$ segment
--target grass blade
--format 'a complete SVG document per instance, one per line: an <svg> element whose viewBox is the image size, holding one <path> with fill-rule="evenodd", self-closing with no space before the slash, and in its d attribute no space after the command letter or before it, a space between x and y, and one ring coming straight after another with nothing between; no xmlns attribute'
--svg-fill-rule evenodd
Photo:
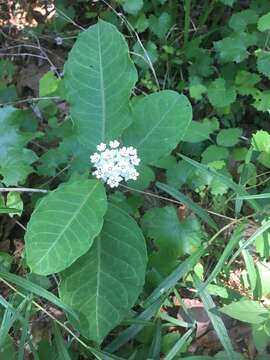
<svg viewBox="0 0 270 360"><path fill-rule="evenodd" d="M162 334L162 329L160 320L158 318L156 325L155 333L153 337L148 356L149 359L160 359L161 346Z"/></svg>
<svg viewBox="0 0 270 360"><path fill-rule="evenodd" d="M55 342L58 353L61 360L71 360L71 358L68 352L64 341L59 328L57 324L54 321L53 324L53 333L55 337Z"/></svg>
<svg viewBox="0 0 270 360"><path fill-rule="evenodd" d="M137 318L132 318L123 320L121 323L121 325L135 325L135 324L147 326L151 326L155 324L154 321L144 320L140 319L136 317Z"/></svg>
<svg viewBox="0 0 270 360"><path fill-rule="evenodd" d="M26 324L25 320L21 315L17 309L15 308L7 301L0 295L0 306L1 304L4 308L9 310L16 318L16 319L21 320L19 321L23 324Z"/></svg>
<svg viewBox="0 0 270 360"><path fill-rule="evenodd" d="M91 353L91 354L95 355L97 359L102 360L125 360L125 359L108 353L100 350L98 350L92 347L88 347L88 348Z"/></svg>
<svg viewBox="0 0 270 360"><path fill-rule="evenodd" d="M163 320L169 323L171 325L169 326L174 325L180 327L188 328L193 327L193 324L191 323L186 322L173 317L164 312L160 312L159 316L161 320Z"/></svg>
<svg viewBox="0 0 270 360"><path fill-rule="evenodd" d="M0 347L2 346L10 330L10 329L16 320L20 319L21 317L20 313L27 303L28 303L29 299L25 298L19 305L17 309L13 309L12 305L7 306L3 316L0 328ZM22 323L24 326L28 326L27 325L24 320Z"/></svg>
<svg viewBox="0 0 270 360"><path fill-rule="evenodd" d="M244 200L260 199L263 199L270 198L270 193L261 193L263 194L249 195L243 196L239 196L235 199Z"/></svg>
<svg viewBox="0 0 270 360"><path fill-rule="evenodd" d="M214 269L205 282L204 281L204 286L202 290L204 290L215 278L221 270L224 264L232 253L232 252L236 246L241 240L242 239L245 226L244 224L240 224L234 232L228 243L225 248L219 260Z"/></svg>
<svg viewBox="0 0 270 360"><path fill-rule="evenodd" d="M13 208L0 207L0 214L16 213L17 211L17 213L21 211L22 210L20 210Z"/></svg>
<svg viewBox="0 0 270 360"><path fill-rule="evenodd" d="M187 197L183 194L175 189L165 184L158 182L157 182L156 186L161 190L165 191L167 193L188 207L199 217L204 221L212 228L215 230L218 230L218 226L205 210L192 201L191 199Z"/></svg>
<svg viewBox="0 0 270 360"><path fill-rule="evenodd" d="M239 180L239 185L246 189L246 185L249 180L249 165L251 160L253 149L253 147L250 147L245 157L245 162L242 169ZM243 204L243 200L237 198L235 204L235 214L237 217L240 212Z"/></svg>
<svg viewBox="0 0 270 360"><path fill-rule="evenodd" d="M218 178L223 183L234 191L237 195L242 196L247 196L248 194L246 190L244 190L242 186L237 184L225 175L221 174L215 170L211 169L207 166L193 160L181 154L180 155L183 159L184 160L192 165L198 169ZM257 211L261 210L261 208L259 204L253 199L249 199L248 201L250 205L253 209Z"/></svg>
<svg viewBox="0 0 270 360"><path fill-rule="evenodd" d="M257 276L256 269L255 267L253 258L249 252L248 249L244 249L243 251L242 249L242 255L246 266L246 270L248 275L248 282L253 293L255 289L257 282Z"/></svg>
<svg viewBox="0 0 270 360"><path fill-rule="evenodd" d="M115 352L116 351L122 346L135 337L144 327L144 325L132 325L117 336L117 338L115 339L109 344L105 347L105 351L111 352ZM164 295L163 297L151 305L138 316L138 319L141 319L148 320L154 316L158 311L163 303L165 299Z"/></svg>
<svg viewBox="0 0 270 360"><path fill-rule="evenodd" d="M192 334L192 333L194 330L195 329L191 328L178 340L169 352L164 359L165 360L170 360L174 359L177 354L185 344L188 339Z"/></svg>
<svg viewBox="0 0 270 360"><path fill-rule="evenodd" d="M233 360L235 357L232 345L226 328L224 324L222 319L217 311L217 308L211 297L206 289L203 289L204 285L200 280L196 274L193 274L193 278L194 284L199 293L199 295L204 305L204 307L212 323L214 329L223 346L228 358Z"/></svg>
<svg viewBox="0 0 270 360"><path fill-rule="evenodd" d="M9 308L6 308L6 309L2 317L2 320L0 328L0 350L1 348L5 342L8 335L10 329L13 323L15 322L16 318Z"/></svg>
<svg viewBox="0 0 270 360"><path fill-rule="evenodd" d="M17 275L6 272L0 272L0 281L3 281L3 279L9 282L16 284L16 285L21 287L25 290L36 295L44 298L57 306L62 309L75 319L75 321L78 321L78 317L77 315L72 308L64 303L57 297L48 291L37 285Z"/></svg>
<svg viewBox="0 0 270 360"><path fill-rule="evenodd" d="M166 293L178 283L178 281L190 271L191 271L198 261L203 254L205 250L203 248L201 249L200 249L185 260L168 276L163 280L160 284L145 301L143 305L144 307L148 307L149 306L157 300L165 293Z"/></svg>
<svg viewBox="0 0 270 360"><path fill-rule="evenodd" d="M235 259L240 255L243 250L254 242L258 236L259 236L263 233L270 228L270 220L266 222L260 227L260 228L255 231L255 233L244 242L242 244L240 247L232 257L228 264L229 267Z"/></svg>
<svg viewBox="0 0 270 360"><path fill-rule="evenodd" d="M25 356L24 358L25 353L24 352L25 348L25 344L28 336L28 326L31 314L32 302L31 304L32 298L32 296L29 296L29 301L26 307L25 316L25 320L26 324L23 325L22 328L21 336L20 341L18 352L18 360L24 360Z"/></svg>

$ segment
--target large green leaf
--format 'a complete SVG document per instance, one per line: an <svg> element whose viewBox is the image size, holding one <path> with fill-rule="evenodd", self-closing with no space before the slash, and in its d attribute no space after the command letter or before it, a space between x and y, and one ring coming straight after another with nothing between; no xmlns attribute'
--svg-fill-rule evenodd
<svg viewBox="0 0 270 360"><path fill-rule="evenodd" d="M124 11L128 13L129 14L135 15L140 11L143 6L143 0L139 0L135 1L131 0L124 0L123 3L123 7Z"/></svg>
<svg viewBox="0 0 270 360"><path fill-rule="evenodd" d="M258 111L267 112L269 111L270 105L270 92L269 90L261 91L257 89L253 96L255 101L252 104Z"/></svg>
<svg viewBox="0 0 270 360"><path fill-rule="evenodd" d="M166 12L162 12L160 16L158 16L158 17L152 14L150 15L149 20L150 26L150 30L161 39L165 39L167 33L172 25L172 19L170 15ZM135 2L134 0L132 1Z"/></svg>
<svg viewBox="0 0 270 360"><path fill-rule="evenodd" d="M185 254L190 254L195 252L200 246L204 236L204 234L196 217L188 217L180 221L178 217L176 208L171 206L167 206L162 208L152 208L145 213L142 224L144 230L148 236L153 239L157 248L150 256L150 264L156 268L162 275L167 275L179 264L179 258Z"/></svg>
<svg viewBox="0 0 270 360"><path fill-rule="evenodd" d="M214 42L215 49L219 55L220 61L223 63L234 62L239 63L247 58L249 54L247 49L248 47L256 44L257 39L255 34L248 33L241 31L243 32L238 32L229 37L225 37L221 40Z"/></svg>
<svg viewBox="0 0 270 360"><path fill-rule="evenodd" d="M192 121L183 139L183 141L189 142L191 143L195 143L203 141L211 139L210 138L210 134L219 129L219 121L215 118L206 118L201 121Z"/></svg>
<svg viewBox="0 0 270 360"><path fill-rule="evenodd" d="M229 106L234 102L236 98L236 94L234 86L228 87L224 79L222 78L218 78L211 83L208 88L208 96L209 100L213 107L217 107L216 108Z"/></svg>
<svg viewBox="0 0 270 360"><path fill-rule="evenodd" d="M260 50L256 52L257 58L257 65L258 71L267 77L270 78L270 72L269 67L270 69L270 53L265 51Z"/></svg>
<svg viewBox="0 0 270 360"><path fill-rule="evenodd" d="M0 136L0 176L3 177L3 183L8 186L11 185L16 185L23 182L30 173L34 171L31 165L37 158L35 154L32 150L26 148L26 145L33 136L32 134L22 132L19 128L19 118L25 111L16 109L10 106L7 106L0 109L0 129L1 127Z"/></svg>
<svg viewBox="0 0 270 360"><path fill-rule="evenodd" d="M231 128L229 129L223 129L218 133L217 138L217 144L220 146L230 147L234 146L239 142L239 138L242 134L242 129L238 128Z"/></svg>
<svg viewBox="0 0 270 360"><path fill-rule="evenodd" d="M257 26L259 31L263 32L269 30L270 28L270 12L269 12L265 14L259 18Z"/></svg>
<svg viewBox="0 0 270 360"><path fill-rule="evenodd" d="M236 32L241 32L245 30L246 30L247 26L251 24L255 24L257 21L258 17L257 13L254 10L250 9L246 9L239 12L234 13L231 17L229 21L229 26Z"/></svg>
<svg viewBox="0 0 270 360"><path fill-rule="evenodd" d="M74 307L80 314L80 330L83 336L96 341L101 342L105 336L110 330L121 322L135 302L141 290L144 283L146 265L147 259L145 242L141 231L134 220L126 213L111 203L105 217L103 229L100 236L96 238L94 243L90 250L70 267L62 273L60 287L60 297L66 303Z"/></svg>
<svg viewBox="0 0 270 360"><path fill-rule="evenodd" d="M105 142L119 137L124 129L132 122L129 113L129 97L137 79L137 73L135 67L130 58L127 44L124 38L113 25L100 20L98 23L80 34L71 51L67 62L65 66L65 82L67 89L71 115L78 132L78 136L79 142L85 146L90 152L94 151L96 145L101 142Z"/></svg>
<svg viewBox="0 0 270 360"><path fill-rule="evenodd" d="M252 146L254 147L255 151L270 153L270 134L266 131L262 130L258 130L255 134L252 135Z"/></svg>
<svg viewBox="0 0 270 360"><path fill-rule="evenodd" d="M27 262L33 272L38 274L45 275L61 271L69 266L89 249L94 239L100 233L103 223L103 219L107 206L106 196L104 188L100 182L95 180L80 179L72 182L66 183L42 199L36 209L33 213L27 227L27 231L25 240L26 244L26 254Z"/></svg>
<svg viewBox="0 0 270 360"><path fill-rule="evenodd" d="M145 162L150 163L165 155L169 154L183 138L188 127L192 119L192 111L191 106L188 100L185 96L169 90L165 90L140 98L134 102L132 113L134 121L132 125L125 131L123 139L125 144L134 146L138 149L139 155Z"/></svg>

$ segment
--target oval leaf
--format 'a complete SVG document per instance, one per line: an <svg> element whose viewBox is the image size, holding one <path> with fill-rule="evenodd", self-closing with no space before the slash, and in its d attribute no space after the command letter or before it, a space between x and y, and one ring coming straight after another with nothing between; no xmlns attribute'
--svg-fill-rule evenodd
<svg viewBox="0 0 270 360"><path fill-rule="evenodd" d="M129 110L129 98L133 88L137 79L137 73L134 65L129 56L129 52L127 44L121 33L114 26L101 20L98 23L80 34L69 55L68 60L65 66L65 82L67 89L71 115L79 134L79 142L87 147L90 152L94 151L97 144L119 137L124 129L130 125L131 121Z"/></svg>
<svg viewBox="0 0 270 360"><path fill-rule="evenodd" d="M132 125L124 132L124 144L135 146L138 150L140 156L145 162L149 163L161 157L170 153L182 139L192 119L192 111L191 106L188 100L185 96L169 90L164 90L144 97L135 101L132 112L134 121Z"/></svg>
<svg viewBox="0 0 270 360"><path fill-rule="evenodd" d="M117 207L110 203L109 209L104 219L104 225L100 236L96 238L94 243L90 250L70 267L61 274L60 292L60 296L63 301L75 308L79 312L81 317L80 328L82 335L94 341L101 342L106 334L114 327L120 323L129 310L134 304L141 290L144 283L145 273L147 258L145 241L140 229L134 220L127 214Z"/></svg>
<svg viewBox="0 0 270 360"><path fill-rule="evenodd" d="M265 321L269 316L269 312L261 303L257 301L247 300L241 300L241 301L230 303L232 304L226 305L220 309L220 311L233 318L244 322L255 324L261 323Z"/></svg>
<svg viewBox="0 0 270 360"><path fill-rule="evenodd" d="M102 184L95 180L90 180L84 179L71 182L63 185L42 199L35 211L34 211L28 224L25 241L26 245L26 254L27 262L32 271L38 274L46 275L61 271L71 265L75 260L86 252L92 244L94 238L98 235L101 230L103 222L103 217L106 211L107 205L105 190Z"/></svg>

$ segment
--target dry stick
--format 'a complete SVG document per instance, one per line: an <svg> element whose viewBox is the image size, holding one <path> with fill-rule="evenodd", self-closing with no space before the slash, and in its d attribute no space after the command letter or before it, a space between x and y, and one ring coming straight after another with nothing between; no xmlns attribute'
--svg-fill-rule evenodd
<svg viewBox="0 0 270 360"><path fill-rule="evenodd" d="M44 49L40 46L40 43L37 37L35 37L35 38L37 42L38 46L30 45L17 45L6 48L4 48L0 49L0 51L5 51L9 49L15 48L26 47L35 49L40 51L41 55L34 54L28 53L18 53L14 54L4 53L0 53L0 56L28 56L37 57L45 60L49 63L51 67L55 69L55 73L57 74L58 78L62 78L61 77L55 66L48 56Z"/></svg>
<svg viewBox="0 0 270 360"><path fill-rule="evenodd" d="M130 191L138 192L139 193L150 196L166 201L179 205L183 205L182 203L176 200L168 198L148 192L143 191L139 190L120 184L120 186ZM234 221L235 219L215 212L208 210L204 210L211 214L224 218L231 221Z"/></svg>
<svg viewBox="0 0 270 360"><path fill-rule="evenodd" d="M62 169L51 178L40 186L42 188L47 185L51 183L54 179L60 175L71 167L71 164L68 165Z"/></svg>
<svg viewBox="0 0 270 360"><path fill-rule="evenodd" d="M36 57L42 59L47 60L47 57L35 54L27 53L0 53L0 57L3 56L3 57L6 56L27 56Z"/></svg>
<svg viewBox="0 0 270 360"><path fill-rule="evenodd" d="M0 193L3 192L25 192L42 193L47 193L50 191L48 190L42 189L26 188L18 188L14 187L6 188L0 187Z"/></svg>
<svg viewBox="0 0 270 360"><path fill-rule="evenodd" d="M67 15L61 10L57 7L55 7L56 13L61 16L68 22L72 23L74 26L83 31L85 31L85 28L84 28L78 24L74 21Z"/></svg>
<svg viewBox="0 0 270 360"><path fill-rule="evenodd" d="M57 55L52 51L44 47L38 46L30 44L20 43L21 44L5 47L0 48L0 51L5 51L18 48L29 48L41 51L43 50L44 51L46 50L47 52L52 54L56 57L62 62L64 63L64 61L61 57ZM35 38L36 40L36 37Z"/></svg>
<svg viewBox="0 0 270 360"><path fill-rule="evenodd" d="M0 106L15 105L15 104L28 103L37 101L46 100L57 100L62 99L58 96L53 96L51 97L36 97L20 100L11 102L1 103L0 102Z"/></svg>
<svg viewBox="0 0 270 360"><path fill-rule="evenodd" d="M144 53L154 77L156 84L159 90L160 90L160 87L158 79L154 68L150 58L144 46L143 45L141 40L139 36L132 25L129 22L122 14L117 12L107 1L103 0L101 0L104 4L110 8L116 16L123 20L129 30L134 33L136 38Z"/></svg>
<svg viewBox="0 0 270 360"><path fill-rule="evenodd" d="M157 195L150 192L147 192L139 190L120 184L121 187L126 189L130 191L134 191L142 194L157 198L162 200L180 205L182 205L182 203L176 200L164 197L164 196ZM48 190L43 189L25 188L0 188L0 193L3 192L12 192L10 191L17 192L43 193L47 193L50 191ZM209 213L226 219L231 221L236 219L208 210L205 210ZM67 167L60 171L60 173L61 173L66 170L69 166L67 166Z"/></svg>
<svg viewBox="0 0 270 360"><path fill-rule="evenodd" d="M56 74L59 79L61 78L60 74L57 69L57 68L50 59L47 54L42 48L40 44L40 42L37 36L34 35L36 34L32 34L32 35L36 40L38 46L37 47L41 53L41 54L45 56L47 61L50 65L51 67L51 71L53 68Z"/></svg>
<svg viewBox="0 0 270 360"><path fill-rule="evenodd" d="M25 231L27 231L26 227L17 220L15 220L15 223Z"/></svg>
<svg viewBox="0 0 270 360"><path fill-rule="evenodd" d="M250 214L252 215L245 216L241 218L237 219L234 219L228 224L223 227L211 237L209 241L205 242L203 246L204 246L205 250L206 249L210 246L217 237L227 229L234 225L235 224L239 223L244 220L248 219L254 216L254 214Z"/></svg>

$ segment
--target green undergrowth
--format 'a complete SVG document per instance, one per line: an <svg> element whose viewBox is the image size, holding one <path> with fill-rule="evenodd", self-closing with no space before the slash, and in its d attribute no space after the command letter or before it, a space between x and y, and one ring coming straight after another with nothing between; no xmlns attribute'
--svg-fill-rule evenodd
<svg viewBox="0 0 270 360"><path fill-rule="evenodd" d="M35 27L26 27L14 37L1 30L5 54L0 60L0 288L0 358L11 359L197 359L248 359L265 360L269 358L270 321L270 262L270 131L269 122L270 100L270 2L263 0L246 1L222 0L202 1L144 0L118 0L109 2L55 1L56 15ZM118 139L120 146L135 147L140 160L138 179L125 182L114 188L96 178L89 158L101 142L107 144ZM201 346L197 335L199 324L187 299L201 305L217 337L218 347ZM38 90L20 83L19 76L28 62L37 66L39 60L47 65L38 78ZM236 326L245 326L253 351L244 337L234 339L228 319ZM57 56L62 58L62 65L53 63Z"/></svg>

